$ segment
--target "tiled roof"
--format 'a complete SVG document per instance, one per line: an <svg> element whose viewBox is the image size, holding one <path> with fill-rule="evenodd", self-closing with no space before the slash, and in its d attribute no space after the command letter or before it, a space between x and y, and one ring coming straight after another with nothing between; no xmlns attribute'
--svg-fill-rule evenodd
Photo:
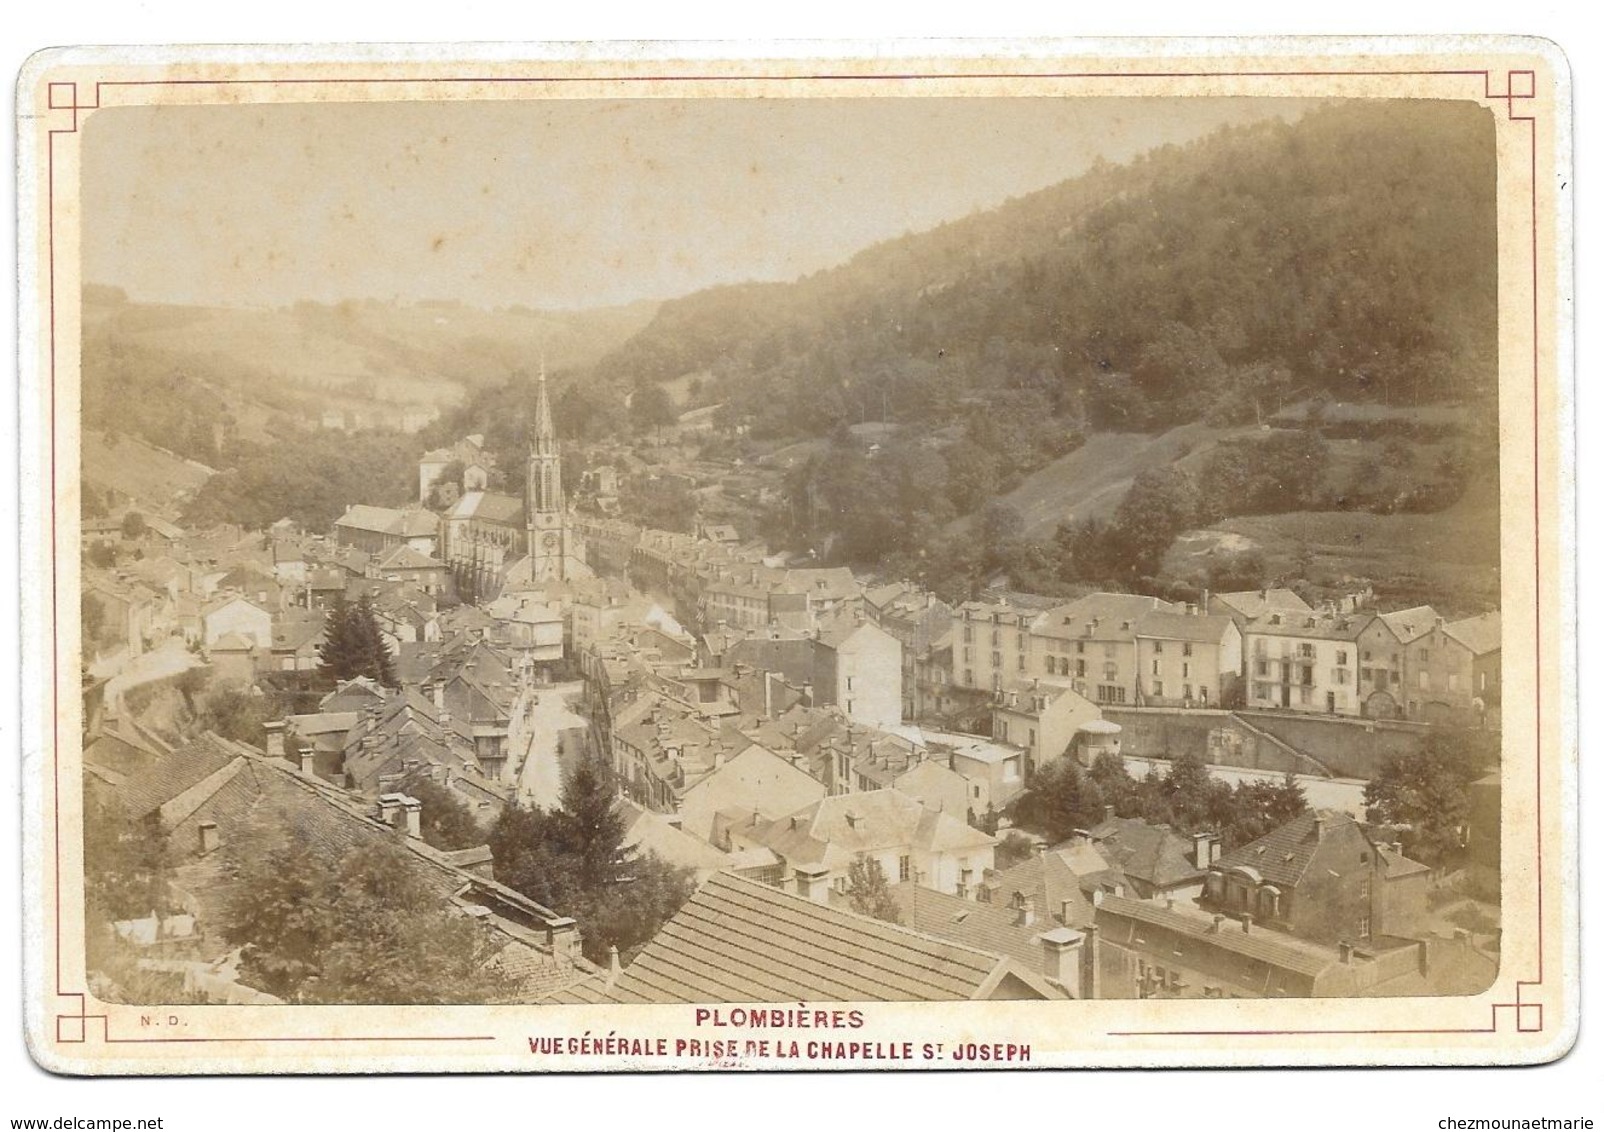
<svg viewBox="0 0 1604 1132"><path fill-rule="evenodd" d="M229 764L235 755L207 736L202 736L176 748L168 755L130 778L125 787L117 793L125 811L130 818L142 818Z"/></svg>
<svg viewBox="0 0 1604 1132"><path fill-rule="evenodd" d="M1054 607L1038 614L1031 625L1037 635L1062 639L1079 639L1101 641L1131 640L1137 620L1154 612L1178 610L1179 606L1158 598L1144 595L1098 592Z"/></svg>
<svg viewBox="0 0 1604 1132"><path fill-rule="evenodd" d="M1028 969L1041 970L1046 959L1039 936L1057 925L1055 921L1038 909L1033 924L1023 924L1017 909L1007 905L981 903L911 883L898 883L888 887L903 925L922 933L1013 958Z"/></svg>
<svg viewBox="0 0 1604 1132"><path fill-rule="evenodd" d="M985 998L1001 979L1012 974L1044 998L1062 996L1042 979L999 955L830 907L730 873L715 874L609 986L605 979L590 979L554 996L550 1001L572 1003L764 1003L883 1001L964 1001Z"/></svg>
<svg viewBox="0 0 1604 1132"><path fill-rule="evenodd" d="M1230 617L1222 615L1194 615L1162 611L1156 611L1142 615L1136 622L1136 634L1141 637L1204 643L1217 644L1225 637L1227 630L1234 622Z"/></svg>
<svg viewBox="0 0 1604 1132"><path fill-rule="evenodd" d="M1277 637L1287 637L1326 640L1355 641L1372 623L1374 616L1366 613L1345 614L1334 616L1324 613L1278 610L1272 609L1251 621L1244 629L1245 633Z"/></svg>
<svg viewBox="0 0 1604 1132"><path fill-rule="evenodd" d="M995 839L955 817L926 809L919 802L895 790L885 789L825 797L791 816L771 822L752 837L793 863L822 863L831 867L844 867L856 854L905 846L935 851L980 848L995 844Z"/></svg>
<svg viewBox="0 0 1604 1132"><path fill-rule="evenodd" d="M1381 614L1381 619L1387 624L1402 643L1408 644L1431 630L1442 618L1429 604L1404 610Z"/></svg>
<svg viewBox="0 0 1604 1132"><path fill-rule="evenodd" d="M1339 961L1336 955L1316 946L1267 929L1244 932L1228 919L1225 927L1216 931L1212 917L1127 898L1105 896L1097 907L1097 921L1107 943L1140 949L1140 940L1129 928L1135 925L1148 924L1191 938L1198 944L1219 949L1311 978L1317 976Z"/></svg>
<svg viewBox="0 0 1604 1132"><path fill-rule="evenodd" d="M1193 843L1165 826L1153 825L1141 819L1114 817L1106 820L1089 831L1104 855L1130 877L1160 889L1200 881L1206 876L1207 870L1197 868L1192 859Z"/></svg>
<svg viewBox="0 0 1604 1132"><path fill-rule="evenodd" d="M488 492L477 491L464 494L453 506L447 517L451 519L474 519L511 525L522 525L524 521L524 504L522 498Z"/></svg>
<svg viewBox="0 0 1604 1132"><path fill-rule="evenodd" d="M1463 644L1476 656L1484 655L1501 649L1501 617L1498 610L1451 623L1446 626L1445 631L1456 640Z"/></svg>
<svg viewBox="0 0 1604 1132"><path fill-rule="evenodd" d="M335 522L335 526L376 533L391 533L397 530L403 513L396 509L358 504L350 506Z"/></svg>
<svg viewBox="0 0 1604 1132"><path fill-rule="evenodd" d="M1220 602L1248 618L1254 618L1271 609L1289 611L1308 612L1311 608L1306 601L1293 590L1279 588L1273 589L1232 592L1213 595L1213 600Z"/></svg>
<svg viewBox="0 0 1604 1132"><path fill-rule="evenodd" d="M1302 879L1322 846L1350 846L1358 852L1377 852L1388 876L1406 875L1424 867L1400 854L1383 853L1351 815L1338 810L1310 810L1255 841L1222 855L1214 867L1223 870L1238 868L1248 870L1264 881L1284 887L1296 886Z"/></svg>

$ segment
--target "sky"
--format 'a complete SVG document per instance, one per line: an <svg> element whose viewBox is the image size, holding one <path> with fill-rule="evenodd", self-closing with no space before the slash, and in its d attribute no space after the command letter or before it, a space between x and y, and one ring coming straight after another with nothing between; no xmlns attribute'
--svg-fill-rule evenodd
<svg viewBox="0 0 1604 1132"><path fill-rule="evenodd" d="M1281 99L796 99L598 100L121 108L97 112L85 123L84 160L84 280L123 287L135 301L234 306L280 306L299 301L454 299L473 306L578 309L677 296L719 283L791 279L838 264L872 243L928 228L1077 175L1101 156L1116 163L1164 143L1182 143L1226 124L1301 113L1303 104Z"/></svg>

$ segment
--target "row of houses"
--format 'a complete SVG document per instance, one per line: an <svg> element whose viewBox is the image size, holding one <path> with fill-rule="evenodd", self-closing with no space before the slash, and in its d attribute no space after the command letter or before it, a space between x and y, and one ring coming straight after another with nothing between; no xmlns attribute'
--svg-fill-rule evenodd
<svg viewBox="0 0 1604 1132"><path fill-rule="evenodd" d="M950 646L933 646L929 665L944 671L957 688L1000 693L1021 679L1056 679L1093 703L1134 707L1252 707L1366 718L1462 721L1496 708L1500 700L1501 631L1497 611L1449 623L1428 605L1385 614L1346 603L1317 610L1289 589L1205 595L1201 604L1178 603L1141 595L1096 593L1043 610L1004 601L964 603L955 613Z"/></svg>

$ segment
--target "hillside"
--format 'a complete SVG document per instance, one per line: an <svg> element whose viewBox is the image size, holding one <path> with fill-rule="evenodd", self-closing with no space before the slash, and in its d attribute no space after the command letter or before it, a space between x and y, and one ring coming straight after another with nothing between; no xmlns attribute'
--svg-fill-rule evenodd
<svg viewBox="0 0 1604 1132"><path fill-rule="evenodd" d="M586 366L645 326L656 310L651 302L586 312L540 312L517 306L489 312L446 301L403 305L372 300L328 305L302 303L283 309L184 307L130 302L115 288L85 287L84 316L86 407L97 408L113 379L158 380L175 371L206 382L223 393L243 393L254 406L315 420L336 412L347 426L416 428L479 386L503 383L514 373L535 371L543 356L551 367Z"/></svg>
<svg viewBox="0 0 1604 1132"><path fill-rule="evenodd" d="M86 486L104 492L109 489L149 507L166 507L174 503L181 503L194 495L214 473L209 468L183 459L135 437L85 430L81 439L82 478Z"/></svg>
<svg viewBox="0 0 1604 1132"><path fill-rule="evenodd" d="M1222 131L1184 147L1167 147L1122 167L1104 167L987 212L868 249L841 267L792 283L720 287L664 304L649 326L597 363L596 376L619 382L663 381L708 369L755 434L824 434L843 421L888 412L895 420L950 418L963 398L1022 388L1042 390L1055 413L1096 428L1146 431L1209 416L1240 423L1298 393L1409 404L1490 396L1496 386L1493 133L1487 112L1453 103L1398 103L1324 107L1291 125L1275 121Z"/></svg>

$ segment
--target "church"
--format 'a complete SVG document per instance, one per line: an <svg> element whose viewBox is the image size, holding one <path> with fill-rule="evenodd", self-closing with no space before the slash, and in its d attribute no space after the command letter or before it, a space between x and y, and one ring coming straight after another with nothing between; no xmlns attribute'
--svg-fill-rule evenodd
<svg viewBox="0 0 1604 1132"><path fill-rule="evenodd" d="M451 568L461 597L466 601L489 601L504 592L594 576L584 559L583 545L572 525L562 491L560 449L555 433L544 368L542 364L523 498L482 490L466 491L445 515L442 530L442 557Z"/></svg>

